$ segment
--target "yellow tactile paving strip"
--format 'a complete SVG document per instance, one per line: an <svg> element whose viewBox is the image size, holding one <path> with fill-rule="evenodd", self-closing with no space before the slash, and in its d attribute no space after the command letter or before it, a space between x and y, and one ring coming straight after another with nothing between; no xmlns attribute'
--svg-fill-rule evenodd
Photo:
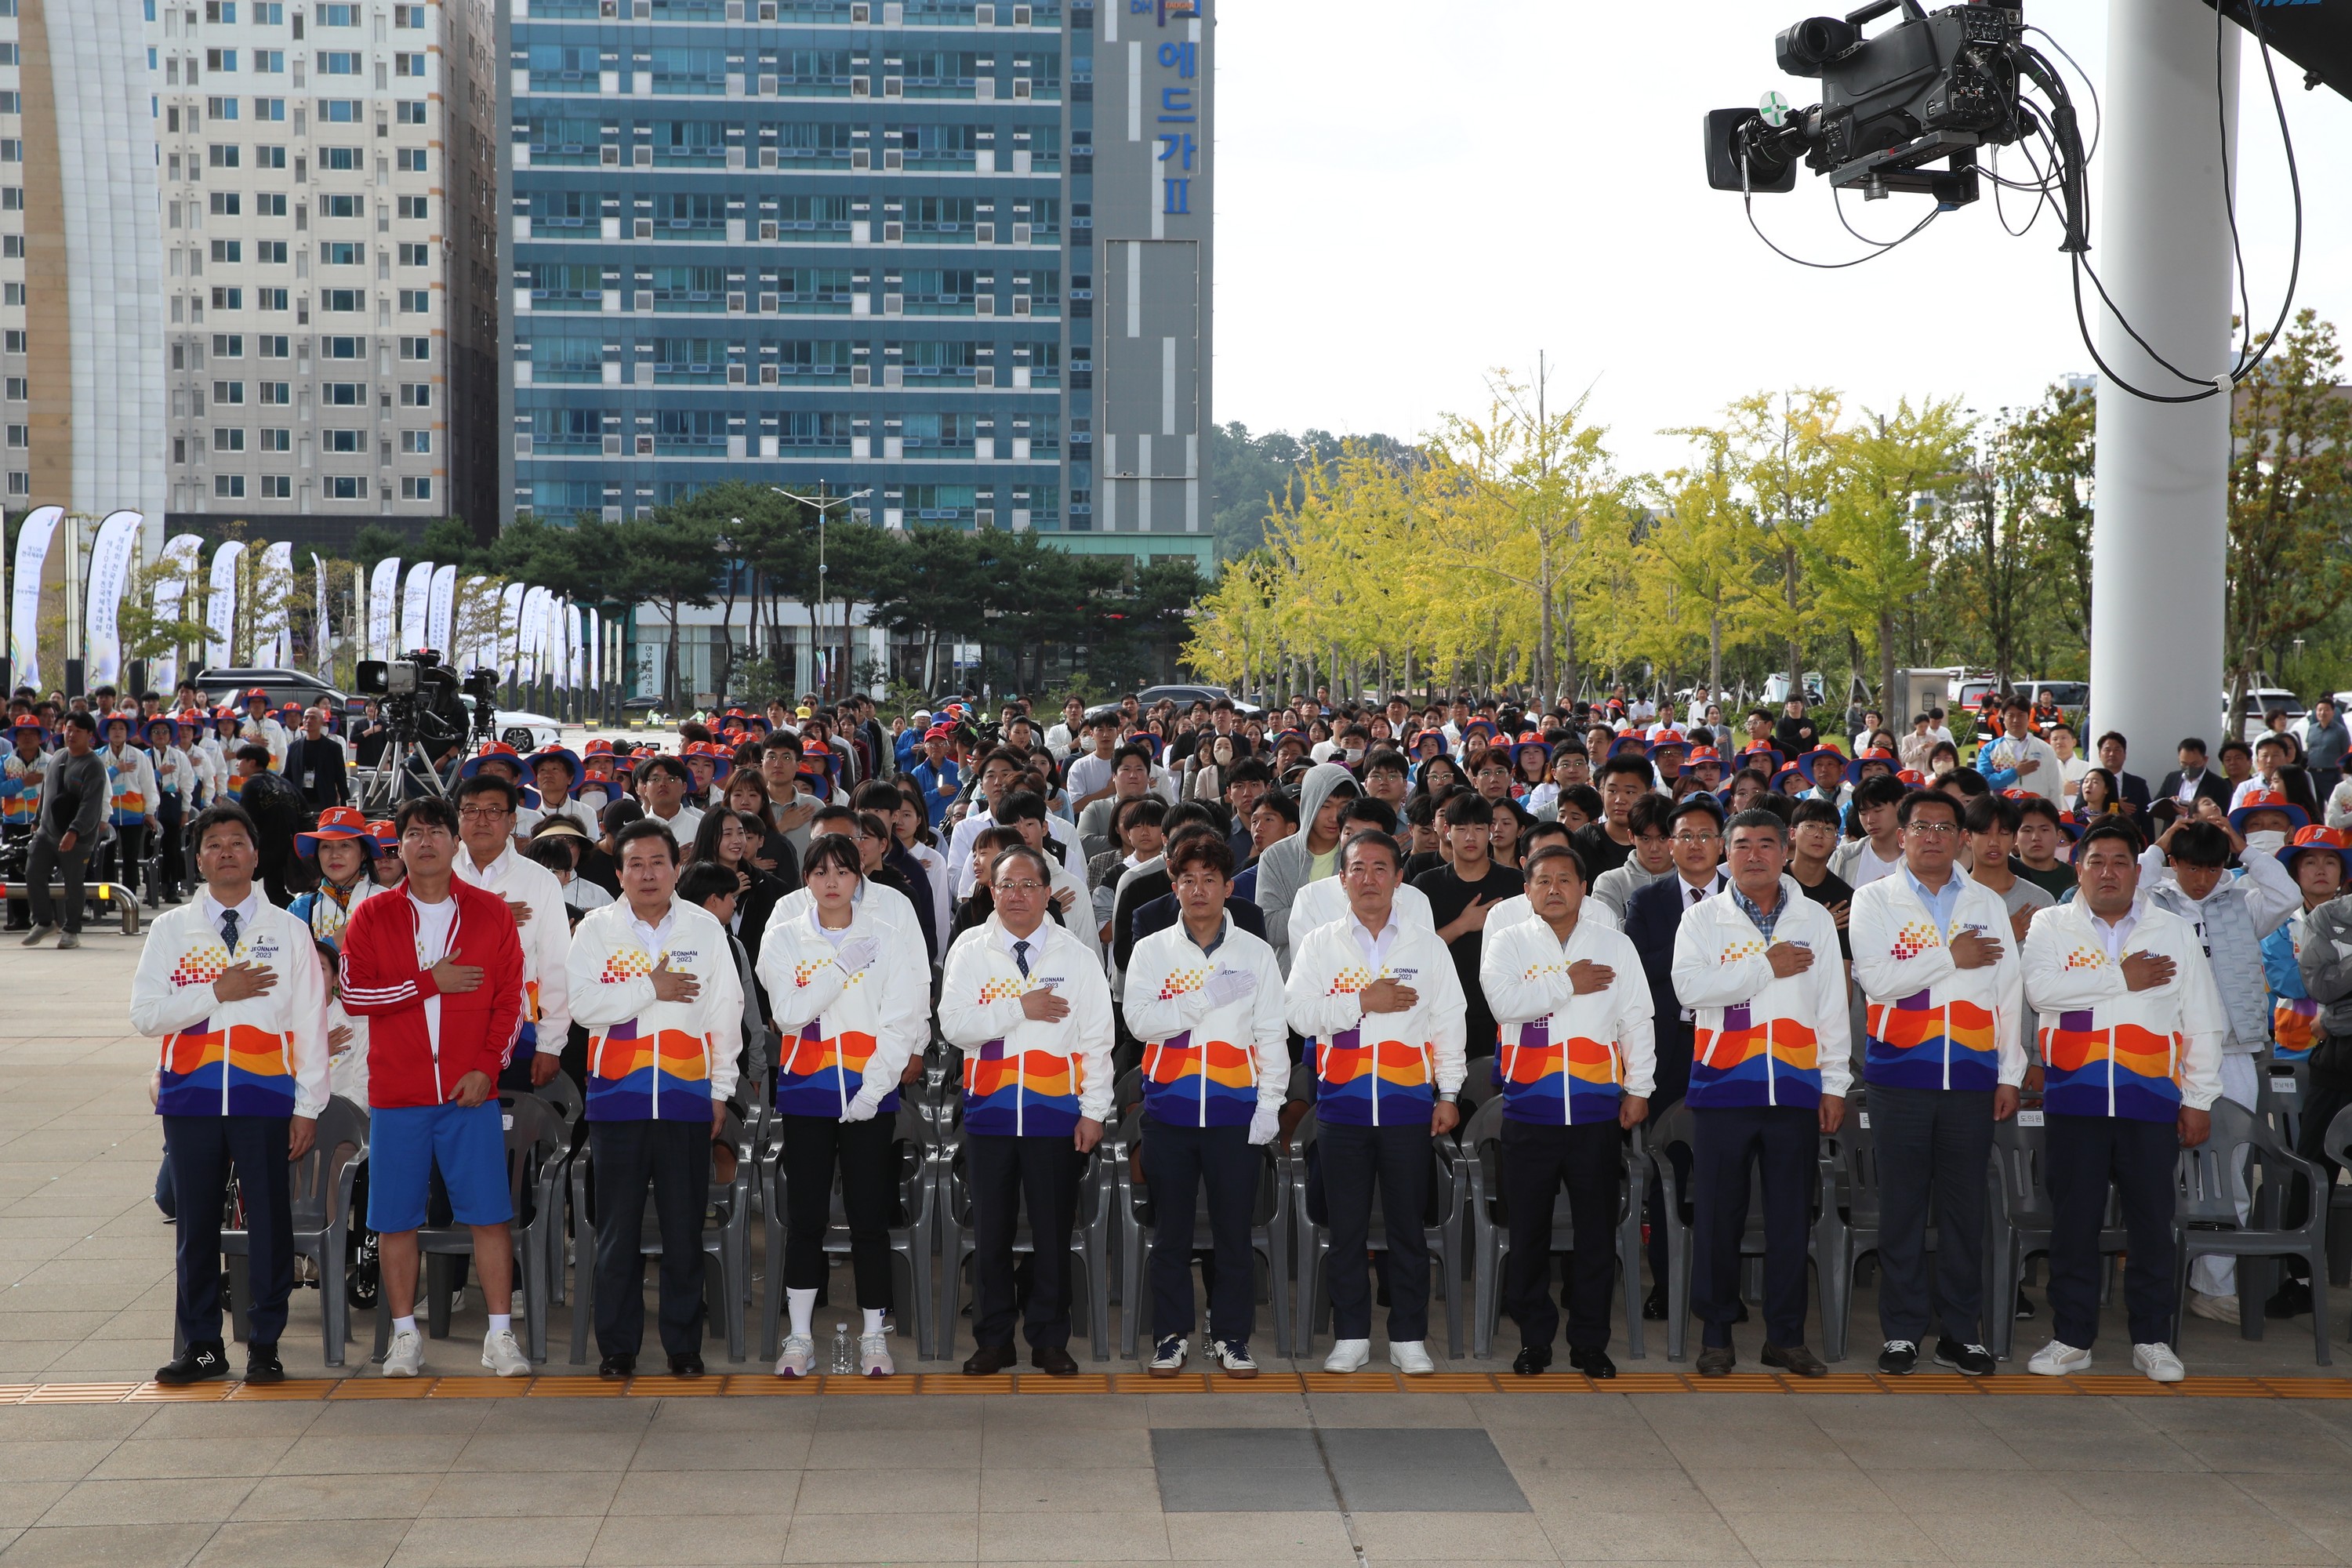
<svg viewBox="0 0 2352 1568"><path fill-rule="evenodd" d="M1855 1372L1811 1380L1753 1372L1715 1380L1675 1373L1640 1372L1597 1383L1575 1373L1524 1377L1472 1373L1411 1377L1370 1371L1353 1374L1268 1373L1249 1381L1198 1373L1164 1380L1133 1373L1087 1373L1067 1378L1011 1373L982 1378L929 1373L885 1379L825 1375L789 1381L762 1373L722 1374L690 1380L656 1376L609 1381L585 1375L543 1375L512 1379L459 1376L390 1380L371 1375L294 1380L262 1386L223 1381L180 1388L130 1382L0 1384L0 1405L172 1402L560 1398L898 1396L1315 1394L1861 1394L2184 1398L2352 1399L2352 1378L2194 1376L2178 1384L2159 1384L2132 1374L2043 1378L2018 1373L1983 1380L1927 1374L1895 1378Z"/></svg>

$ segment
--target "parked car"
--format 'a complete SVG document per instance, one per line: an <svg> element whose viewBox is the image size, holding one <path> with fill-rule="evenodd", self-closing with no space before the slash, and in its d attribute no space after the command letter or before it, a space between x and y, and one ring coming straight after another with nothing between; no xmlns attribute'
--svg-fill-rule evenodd
<svg viewBox="0 0 2352 1568"><path fill-rule="evenodd" d="M541 714L501 708L496 710L494 720L496 738L526 754L538 749L561 743L562 726L559 721ZM460 700L471 713L473 702L470 697L461 696Z"/></svg>
<svg viewBox="0 0 2352 1568"><path fill-rule="evenodd" d="M1147 710L1163 700L1174 703L1181 712L1196 701L1211 705L1223 699L1231 699L1237 712L1250 716L1262 711L1257 706L1235 698L1223 689L1212 686L1172 684L1150 687L1137 693L1139 705Z"/></svg>
<svg viewBox="0 0 2352 1568"><path fill-rule="evenodd" d="M2249 687L2245 696L2237 733L2250 742L2270 730L2265 715L2275 710L2284 710L2289 727L2297 726L2307 715L2306 706L2294 691L2279 687ZM2228 718L2228 693L2223 696L2224 733L2230 732Z"/></svg>
<svg viewBox="0 0 2352 1568"><path fill-rule="evenodd" d="M306 707L323 704L329 709L331 723L352 700L316 676L297 670L255 667L218 667L204 669L193 679L212 706L241 706L247 693L257 686L268 693L273 710L289 701Z"/></svg>

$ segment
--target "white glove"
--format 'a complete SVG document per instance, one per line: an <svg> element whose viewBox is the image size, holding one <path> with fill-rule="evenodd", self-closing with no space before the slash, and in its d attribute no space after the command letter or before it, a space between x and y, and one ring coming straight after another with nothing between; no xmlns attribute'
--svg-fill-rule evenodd
<svg viewBox="0 0 2352 1568"><path fill-rule="evenodd" d="M2258 855L2273 856L2285 844L2286 834L2273 829L2244 835L2244 840L2248 850Z"/></svg>
<svg viewBox="0 0 2352 1568"><path fill-rule="evenodd" d="M1247 1141L1251 1146L1261 1146L1270 1143L1279 1131L1279 1105L1261 1104L1255 1111L1249 1126Z"/></svg>
<svg viewBox="0 0 2352 1568"><path fill-rule="evenodd" d="M869 937L856 939L844 943L838 952L836 962L845 972L851 974L861 973L877 960L879 951L879 940Z"/></svg>
<svg viewBox="0 0 2352 1568"><path fill-rule="evenodd" d="M1212 975L1203 987L1204 994L1213 1007L1222 1008L1252 995L1258 985L1256 977L1249 972L1234 969L1219 969Z"/></svg>
<svg viewBox="0 0 2352 1568"><path fill-rule="evenodd" d="M877 1114L881 1096L874 1093L870 1088L863 1088L851 1100L840 1120L844 1122L855 1122L869 1121Z"/></svg>

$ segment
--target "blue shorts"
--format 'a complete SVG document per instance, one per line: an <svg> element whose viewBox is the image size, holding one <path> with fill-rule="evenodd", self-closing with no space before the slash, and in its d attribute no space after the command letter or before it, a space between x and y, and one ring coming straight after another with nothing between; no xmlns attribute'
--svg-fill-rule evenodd
<svg viewBox="0 0 2352 1568"><path fill-rule="evenodd" d="M370 1112L368 1224L378 1232L395 1234L421 1229L426 1222L430 1175L436 1165L440 1170L456 1224L487 1226L510 1222L514 1216L507 1179L503 1112L497 1100L469 1109L454 1103L427 1107L378 1109Z"/></svg>

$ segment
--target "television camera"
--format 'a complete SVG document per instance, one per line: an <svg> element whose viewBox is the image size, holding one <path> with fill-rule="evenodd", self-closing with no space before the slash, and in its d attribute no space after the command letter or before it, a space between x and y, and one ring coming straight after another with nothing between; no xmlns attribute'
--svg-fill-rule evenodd
<svg viewBox="0 0 2352 1568"><path fill-rule="evenodd" d="M404 658L359 661L355 683L358 694L376 699L392 737L380 774L388 787L397 784L404 797L421 785L434 793L446 793L448 783L440 765L446 757L450 778L465 751L494 737L499 675L493 669L479 667L460 677L436 649L419 648Z"/></svg>

